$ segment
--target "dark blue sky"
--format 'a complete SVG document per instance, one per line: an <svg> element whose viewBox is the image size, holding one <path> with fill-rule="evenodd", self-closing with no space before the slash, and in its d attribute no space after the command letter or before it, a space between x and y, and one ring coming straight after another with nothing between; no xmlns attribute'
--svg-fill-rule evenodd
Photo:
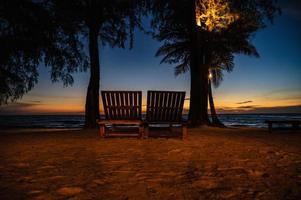
<svg viewBox="0 0 301 200"><path fill-rule="evenodd" d="M219 88L214 90L216 105L220 111L229 112L271 112L276 109L276 112L284 112L288 111L288 107L293 107L296 112L301 112L301 33L301 7L300 1L289 0L291 1L280 1L283 11L282 15L276 18L273 25L269 25L267 28L258 32L253 39L253 42L257 48L261 58L256 58L239 55L235 57L235 68L233 72L225 75L224 81ZM146 90L186 90L189 98L189 90L190 84L189 73L175 77L173 65L160 64L160 58L155 58L154 55L160 44L148 36L136 31L134 47L132 50L114 49L107 47L101 47L101 89L120 90L142 90L145 96ZM50 80L49 70L41 67L39 82L34 89L18 102L1 108L3 112L20 113L40 113L81 112L84 108L86 90L88 83L89 73L80 73L75 75L75 84L71 87L64 88L61 83L52 84ZM243 105L238 103L249 101ZM185 106L188 107L188 101Z"/></svg>

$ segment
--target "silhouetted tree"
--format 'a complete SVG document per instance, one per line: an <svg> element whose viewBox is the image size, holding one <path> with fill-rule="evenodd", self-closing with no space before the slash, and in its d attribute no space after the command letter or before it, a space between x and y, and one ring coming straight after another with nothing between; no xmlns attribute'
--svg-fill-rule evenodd
<svg viewBox="0 0 301 200"><path fill-rule="evenodd" d="M240 17L229 24L226 28L222 28L221 31L216 31L212 28L204 27L202 23L206 24L215 24L196 20L197 16L203 13L204 6L203 1L179 0L180 1L164 0L154 0L153 8L152 10L154 18L152 22L153 27L156 28L155 37L160 41L164 41L163 46L157 51L157 56L164 56L162 61L170 64L179 63L176 69L176 73L190 71L191 83L191 91L190 102L189 119L192 125L197 125L205 123L209 123L208 112L208 71L212 61L212 49L221 48L226 52L235 53L242 53L251 54L256 50L250 43L251 36L259 29L265 27L267 20L272 21L275 14L278 9L275 4L275 0L264 0L260 1L252 0L235 0L223 1L228 3L230 12L231 11ZM197 11L200 7L201 5L201 10Z"/></svg>
<svg viewBox="0 0 301 200"><path fill-rule="evenodd" d="M231 53L227 52L223 52L215 56L212 60L211 65L209 68L210 71L208 81L208 97L210 109L211 119L211 125L219 127L225 127L224 125L219 119L217 115L214 103L213 95L212 90L212 83L216 88L219 86L223 79L223 72L225 71L230 72L233 70L234 66L234 57Z"/></svg>
<svg viewBox="0 0 301 200"><path fill-rule="evenodd" d="M236 28L229 27L226 31L211 33L209 38L207 35L206 43L203 43L199 46L206 46L206 63L205 63L208 67L212 74L212 80L215 86L218 87L223 78L223 71L231 72L234 66L233 59L234 61L234 53L242 53L250 56L254 56L258 57L258 54L255 48L247 39L248 38L243 36L236 37ZM161 62L164 62L172 64L176 63L175 71L175 75L186 73L190 68L190 59L189 43L185 35L178 35L178 40L171 43L166 43L158 49L156 56L164 56ZM208 77L207 75L208 93L208 97L210 106L212 121L211 125L222 126L222 123L218 119L215 111L213 99L212 95L211 82L208 82ZM181 58L181 62L179 62L179 58Z"/></svg>
<svg viewBox="0 0 301 200"><path fill-rule="evenodd" d="M210 110L211 117L212 121L211 120L211 125L220 127L224 127L224 125L218 118L215 108L213 96L212 92L211 79L208 79L208 95Z"/></svg>
<svg viewBox="0 0 301 200"><path fill-rule="evenodd" d="M0 90L0 105L20 98L34 86L38 80L38 71L37 69L39 65L51 66L51 77L53 81L62 80L65 85L72 84L73 80L71 74L78 70L85 70L87 66L87 62L85 62L85 57L82 51L82 47L72 29L63 30L49 9L49 5L46 1L40 0L1 0L0 3Z"/></svg>
<svg viewBox="0 0 301 200"><path fill-rule="evenodd" d="M145 1L131 0L65 0L64 1L58 0L53 0L53 5L56 15L61 17L62 21L66 20L72 22L79 30L79 32L88 38L90 65L90 79L87 91L85 110L85 127L90 128L96 127L96 122L99 118L99 99L100 77L100 63L99 56L100 52L99 45L107 45L114 47L124 48L127 40L130 39L130 46L132 45L133 39L133 31L135 27L140 27L140 17L144 10Z"/></svg>

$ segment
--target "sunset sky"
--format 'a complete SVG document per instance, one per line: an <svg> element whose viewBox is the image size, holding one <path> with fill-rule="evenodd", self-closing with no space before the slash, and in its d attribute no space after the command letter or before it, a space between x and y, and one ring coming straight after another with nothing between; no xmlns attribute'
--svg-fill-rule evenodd
<svg viewBox="0 0 301 200"><path fill-rule="evenodd" d="M301 113L301 3L297 0L280 1L282 8L282 15L276 18L273 25L269 25L266 29L259 31L253 39L261 58L256 58L239 55L235 57L235 68L233 72L225 75L224 80L219 88L214 89L214 97L217 110L223 113L279 113L288 112ZM183 90L187 92L185 97L189 98L190 83L189 73L175 77L173 65L160 64L160 58L153 57L160 44L137 30L135 37L135 41L133 50L111 49L107 47L101 47L101 90L142 90L144 98L147 90ZM63 87L63 83L51 83L49 70L41 65L39 81L35 88L21 99L14 103L0 107L1 114L83 114L87 86L89 77L89 72L74 74L75 82L72 87ZM188 99L185 104L185 109L189 107Z"/></svg>

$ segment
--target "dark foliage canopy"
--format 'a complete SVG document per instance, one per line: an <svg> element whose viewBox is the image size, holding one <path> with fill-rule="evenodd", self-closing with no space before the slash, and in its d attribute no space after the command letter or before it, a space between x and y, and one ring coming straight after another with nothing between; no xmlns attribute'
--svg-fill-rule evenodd
<svg viewBox="0 0 301 200"><path fill-rule="evenodd" d="M275 15L280 12L276 4L276 0L229 0L230 7L231 11L238 14L239 18L231 24L228 28L218 32L209 32L199 27L196 28L199 36L198 46L205 49L208 65L212 67L213 75L213 83L217 86L222 79L222 70L231 71L234 66L234 54L244 54L258 57L259 55L255 47L252 43L253 36L257 30L265 27L268 22L272 22ZM191 33L194 29L191 29L191 20L189 11L189 0L180 0L176 1L168 0L154 0L152 10L154 18L152 24L155 29L153 33L156 39L164 43L157 51L156 56L163 56L161 63L175 64L175 76L187 72L190 68L191 56Z"/></svg>
<svg viewBox="0 0 301 200"><path fill-rule="evenodd" d="M38 65L51 66L51 77L53 81L61 80L66 85L73 83L72 73L81 70L85 70L88 66L85 55L82 50L82 46L74 29L63 29L57 18L51 11L48 1L40 0L2 0L0 3L0 90L0 105L17 99L30 90L38 80Z"/></svg>
<svg viewBox="0 0 301 200"><path fill-rule="evenodd" d="M125 48L125 43L130 40L130 45L132 48L133 40L133 32L135 27L142 28L141 23L141 16L146 13L146 1L140 0L106 0L102 1L96 0L51 0L52 9L61 20L66 22L64 24L68 26L76 27L79 33L85 36L87 36L89 29L96 28L99 33L99 38L102 45L108 45L112 47L116 47Z"/></svg>
<svg viewBox="0 0 301 200"><path fill-rule="evenodd" d="M44 65L50 68L51 77L52 81L62 81L66 86L73 83L72 73L85 70L89 67L88 56L85 55L83 44L83 36L87 36L89 28L93 27L99 29L99 37L102 45L108 45L112 47L119 47L124 48L126 41L130 41L130 47L132 47L133 41L133 32L135 27L143 28L140 23L141 14L146 13L147 1L129 0L108 0L104 1L92 0L2 0L0 4L0 104L15 100L22 97L24 93L28 92L38 82L38 67Z"/></svg>

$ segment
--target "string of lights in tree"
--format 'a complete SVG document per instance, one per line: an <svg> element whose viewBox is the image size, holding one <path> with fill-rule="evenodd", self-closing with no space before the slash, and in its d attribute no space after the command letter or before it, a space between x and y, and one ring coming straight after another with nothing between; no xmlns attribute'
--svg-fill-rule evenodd
<svg viewBox="0 0 301 200"><path fill-rule="evenodd" d="M229 2L225 0L196 0L196 21L197 25L206 30L210 32L215 31L219 31L225 28L226 28L232 23L240 17L236 14L231 12L229 4Z"/></svg>
<svg viewBox="0 0 301 200"><path fill-rule="evenodd" d="M205 31L209 32L218 32L226 28L232 23L239 18L239 15L231 12L230 6L228 1L226 0L196 0L196 22L199 27ZM208 76L209 80L213 78L213 75L209 69L209 74ZM203 63L205 63L205 55L203 55Z"/></svg>

